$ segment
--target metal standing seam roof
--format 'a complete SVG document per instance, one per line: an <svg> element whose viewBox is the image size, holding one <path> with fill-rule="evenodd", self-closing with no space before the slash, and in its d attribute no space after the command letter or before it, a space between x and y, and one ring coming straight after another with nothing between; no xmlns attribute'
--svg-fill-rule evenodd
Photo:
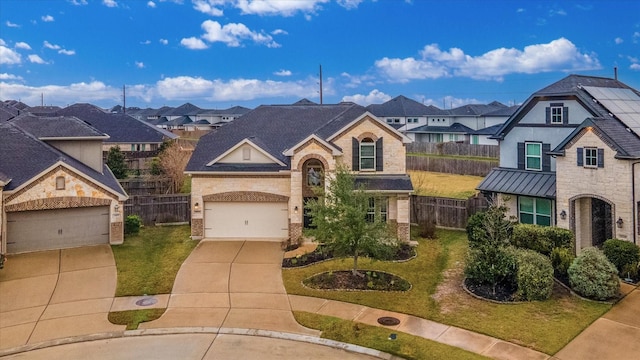
<svg viewBox="0 0 640 360"><path fill-rule="evenodd" d="M485 192L493 192L517 195L555 199L556 195L556 177L555 173L549 172L539 172L502 168L494 168L477 187L478 190Z"/></svg>

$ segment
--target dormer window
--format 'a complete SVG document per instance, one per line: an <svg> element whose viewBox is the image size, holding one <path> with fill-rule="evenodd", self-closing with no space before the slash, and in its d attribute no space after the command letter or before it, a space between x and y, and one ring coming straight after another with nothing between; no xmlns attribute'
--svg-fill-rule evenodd
<svg viewBox="0 0 640 360"><path fill-rule="evenodd" d="M360 170L375 170L375 142L370 138L364 138L360 143Z"/></svg>

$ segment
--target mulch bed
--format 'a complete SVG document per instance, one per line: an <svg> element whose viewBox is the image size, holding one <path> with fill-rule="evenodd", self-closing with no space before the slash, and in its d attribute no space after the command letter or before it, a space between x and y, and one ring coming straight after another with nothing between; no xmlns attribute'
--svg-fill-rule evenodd
<svg viewBox="0 0 640 360"><path fill-rule="evenodd" d="M304 280L303 282L305 286L315 289L330 290L361 290L384 291L407 291L411 289L411 284L402 278L395 275L380 271L360 270L360 275L354 275L351 270L344 270L340 271L335 271L320 273Z"/></svg>
<svg viewBox="0 0 640 360"><path fill-rule="evenodd" d="M497 284L494 294L492 285L480 284L481 285L473 284L469 279L465 279L464 283L466 288L472 293L477 296L483 298L495 301L502 302L511 302L515 301L514 295L517 289L513 286L509 284Z"/></svg>
<svg viewBox="0 0 640 360"><path fill-rule="evenodd" d="M334 254L323 245L319 245L314 251L307 254L296 256L297 257L283 259L282 266L284 268L290 268L306 266L322 261L334 258ZM397 252L389 259L382 259L380 260L395 261L406 261L416 256L416 252L414 247L408 244L401 244L399 247Z"/></svg>

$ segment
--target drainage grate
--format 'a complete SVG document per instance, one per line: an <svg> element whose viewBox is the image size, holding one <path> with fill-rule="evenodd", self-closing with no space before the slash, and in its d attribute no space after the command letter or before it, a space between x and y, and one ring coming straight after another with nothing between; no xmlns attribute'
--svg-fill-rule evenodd
<svg viewBox="0 0 640 360"><path fill-rule="evenodd" d="M136 301L135 304L138 306L149 306L153 305L157 303L157 299L152 297L147 297Z"/></svg>
<svg viewBox="0 0 640 360"><path fill-rule="evenodd" d="M385 326L391 326L398 325L400 322L400 320L394 317L381 317L377 319L377 321L378 323Z"/></svg>

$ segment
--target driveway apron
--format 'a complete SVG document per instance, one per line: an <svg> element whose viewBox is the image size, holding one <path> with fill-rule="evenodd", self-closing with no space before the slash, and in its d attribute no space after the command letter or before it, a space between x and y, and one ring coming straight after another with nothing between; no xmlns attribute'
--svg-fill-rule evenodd
<svg viewBox="0 0 640 360"><path fill-rule="evenodd" d="M113 300L117 279L117 273L111 248L107 245L39 252L10 256L5 267L0 273L0 342L0 349L36 343L53 339L104 332L124 330L124 326L113 325L108 321L107 316Z"/></svg>
<svg viewBox="0 0 640 360"><path fill-rule="evenodd" d="M206 327L261 329L311 335L319 335L318 331L305 328L296 322L291 311L291 306L282 281L281 268L283 253L280 243L275 242L245 241L201 241L183 264L178 272L165 314L158 320L141 324L139 328Z"/></svg>

